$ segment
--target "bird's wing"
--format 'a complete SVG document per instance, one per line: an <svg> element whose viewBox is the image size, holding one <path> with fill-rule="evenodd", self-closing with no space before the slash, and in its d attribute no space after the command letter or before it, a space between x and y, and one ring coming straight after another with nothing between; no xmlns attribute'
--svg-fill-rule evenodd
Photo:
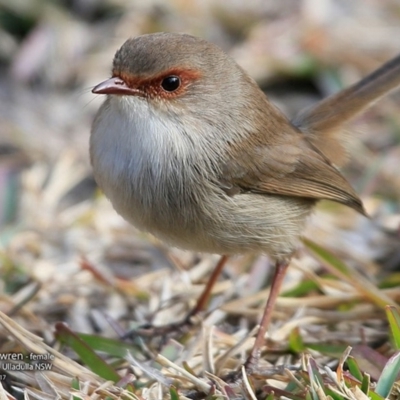
<svg viewBox="0 0 400 400"><path fill-rule="evenodd" d="M346 205L365 215L365 211L361 201L348 182L324 155L308 141L305 135L293 129L286 134L281 134L273 139L269 138L268 145L264 143L254 143L250 137L246 146L238 146L242 150L235 152L235 148L231 153L230 159L225 162L223 167L224 185L228 184L239 192L250 192L262 194L270 194L308 198L332 200ZM248 150L243 152L243 147Z"/></svg>

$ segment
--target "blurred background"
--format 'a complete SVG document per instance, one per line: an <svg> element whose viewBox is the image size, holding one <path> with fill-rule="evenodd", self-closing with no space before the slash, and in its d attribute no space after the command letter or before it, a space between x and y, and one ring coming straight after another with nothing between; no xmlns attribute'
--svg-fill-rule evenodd
<svg viewBox="0 0 400 400"><path fill-rule="evenodd" d="M183 285L204 276L212 268L215 258L167 248L149 236L137 232L119 217L97 189L91 171L88 154L88 144L91 122L103 98L92 94L91 87L109 77L113 54L128 37L157 31L184 32L200 36L221 46L258 82L275 103L289 116L318 100L354 82L400 52L400 0L394 0L191 0L0 0L0 310L13 315L16 320L41 336L50 339L51 324L58 320L67 321L73 329L81 331L112 331L107 322L96 316L94 309L102 309L115 319L133 312L142 323L175 288L160 288L161 271L186 272L177 279ZM400 90L383 99L347 127L349 134L350 161L344 172L363 199L372 218L368 220L339 205L323 202L311 218L306 235L361 271L370 278L394 273L400 267ZM240 258L231 262L227 274L240 280L239 271L249 271L248 292L256 291L265 279L267 259L244 261ZM160 296L154 302L136 296L143 291ZM298 257L307 267L310 263L301 250ZM188 267L201 265L203 269L191 271Z"/></svg>

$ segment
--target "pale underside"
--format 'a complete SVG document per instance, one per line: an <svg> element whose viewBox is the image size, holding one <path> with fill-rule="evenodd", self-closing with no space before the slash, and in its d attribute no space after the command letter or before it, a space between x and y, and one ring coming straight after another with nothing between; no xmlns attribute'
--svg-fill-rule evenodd
<svg viewBox="0 0 400 400"><path fill-rule="evenodd" d="M283 163L276 158L258 157L261 167L264 160L271 173L271 179L256 184L249 168L247 174L236 173L237 164L225 162L219 172L225 168L232 176L229 182L219 180L210 172L213 167L206 157L198 157L201 150L204 156L218 149L218 144L197 143L192 141L185 133L185 128L176 121L160 121L145 101L114 96L109 98L102 107L95 121L91 141L92 161L96 179L118 213L138 228L149 232L170 244L185 249L203 252L226 254L261 252L278 259L288 257L295 249L306 220L316 199L290 195L290 191L296 190L295 183L290 181L294 169L289 162ZM273 182L286 179L290 182L287 186L288 196L273 191ZM292 145L282 146L282 150L294 159L300 153ZM334 187L328 186L325 192L339 193ZM239 161L244 164L247 159L243 158Z"/></svg>

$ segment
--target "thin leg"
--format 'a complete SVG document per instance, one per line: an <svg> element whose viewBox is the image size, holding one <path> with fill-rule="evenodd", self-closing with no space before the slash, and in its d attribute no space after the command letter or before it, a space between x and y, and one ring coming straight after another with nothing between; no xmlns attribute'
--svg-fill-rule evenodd
<svg viewBox="0 0 400 400"><path fill-rule="evenodd" d="M253 348L250 354L245 363L246 372L251 373L255 371L258 363L262 346L264 342L264 337L271 319L274 307L282 285L286 272L287 268L289 264L289 259L284 261L277 261L275 267L275 271L271 286L269 297L266 304L262 318L260 323L260 327L258 332L256 338Z"/></svg>
<svg viewBox="0 0 400 400"><path fill-rule="evenodd" d="M204 310L207 303L210 297L212 289L214 286L224 267L228 258L228 256L223 255L220 259L206 285L202 293L197 301L196 306L191 311L185 319L189 319L200 312Z"/></svg>
<svg viewBox="0 0 400 400"><path fill-rule="evenodd" d="M131 337L136 335L141 336L148 336L152 337L157 336L162 336L177 331L183 331L193 324L192 317L204 310L210 297L213 286L214 286L226 263L228 256L221 256L221 257L206 285L195 306L182 321L159 327L155 327L151 325L147 325L133 331L127 333L124 337Z"/></svg>

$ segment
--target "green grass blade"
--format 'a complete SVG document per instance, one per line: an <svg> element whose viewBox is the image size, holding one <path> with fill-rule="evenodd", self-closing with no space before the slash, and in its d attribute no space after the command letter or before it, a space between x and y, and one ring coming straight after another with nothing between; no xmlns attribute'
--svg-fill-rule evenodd
<svg viewBox="0 0 400 400"><path fill-rule="evenodd" d="M400 372L400 352L395 353L389 360L384 368L376 386L375 392L385 398L388 397L394 384L398 377Z"/></svg>
<svg viewBox="0 0 400 400"><path fill-rule="evenodd" d="M400 349L400 316L398 311L395 307L389 306L386 307L386 312L390 327L391 335L393 340L393 344L397 351Z"/></svg>
<svg viewBox="0 0 400 400"><path fill-rule="evenodd" d="M357 379L361 382L363 381L363 375L359 368L359 367L356 361L353 357L351 357L351 356L347 358L346 363L352 376Z"/></svg>
<svg viewBox="0 0 400 400"><path fill-rule="evenodd" d="M122 378L116 372L81 339L78 335L73 332L63 323L57 323L55 335L56 339L72 348L80 358L84 364L88 366L92 371L104 379L114 381L112 382L117 382Z"/></svg>
<svg viewBox="0 0 400 400"><path fill-rule="evenodd" d="M138 354L142 354L138 347L124 342L120 340L116 339L107 338L96 335L80 333L77 333L77 336L81 339L93 350L103 352L111 356L124 358L128 350L135 358Z"/></svg>
<svg viewBox="0 0 400 400"><path fill-rule="evenodd" d="M329 251L310 240L303 238L303 242L307 247L324 265L332 273L340 279L347 281L350 284L361 294L379 307L383 309L388 305L391 305L397 308L398 306L394 303L395 302L378 289L370 282L362 276L355 270L350 268Z"/></svg>
<svg viewBox="0 0 400 400"><path fill-rule="evenodd" d="M370 377L369 375L365 373L363 377L363 378L361 386L361 391L367 395L369 395L370 381Z"/></svg>

